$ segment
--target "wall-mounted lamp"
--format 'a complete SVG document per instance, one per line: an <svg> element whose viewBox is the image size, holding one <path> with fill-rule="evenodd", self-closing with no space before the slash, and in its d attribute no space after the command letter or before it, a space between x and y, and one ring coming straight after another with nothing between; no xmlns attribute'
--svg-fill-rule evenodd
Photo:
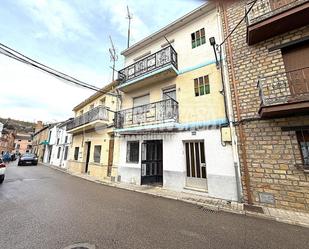
<svg viewBox="0 0 309 249"><path fill-rule="evenodd" d="M215 37L210 37L209 40L211 46L213 46L214 54L215 54L216 64L217 68L219 68L219 62L217 57L216 48L215 49L216 45Z"/></svg>

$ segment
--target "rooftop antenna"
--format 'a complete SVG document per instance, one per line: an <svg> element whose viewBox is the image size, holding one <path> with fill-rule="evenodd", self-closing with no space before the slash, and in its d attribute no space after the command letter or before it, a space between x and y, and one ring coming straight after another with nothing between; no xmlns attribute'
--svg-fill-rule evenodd
<svg viewBox="0 0 309 249"><path fill-rule="evenodd" d="M109 36L111 44L111 48L109 48L110 57L110 61L113 63L112 70L113 68L112 77L112 81L114 81L115 65L115 63L118 59L118 57L116 53L116 50L113 43L111 36Z"/></svg>
<svg viewBox="0 0 309 249"><path fill-rule="evenodd" d="M130 12L129 9L128 4L127 6L127 14L126 19L128 19L128 36L127 45L128 49L130 45L130 30L131 20L133 17Z"/></svg>

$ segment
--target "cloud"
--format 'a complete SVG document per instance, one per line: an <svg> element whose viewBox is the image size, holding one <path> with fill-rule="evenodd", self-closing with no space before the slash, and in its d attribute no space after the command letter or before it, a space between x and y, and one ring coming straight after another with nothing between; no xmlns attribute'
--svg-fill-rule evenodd
<svg viewBox="0 0 309 249"><path fill-rule="evenodd" d="M111 1L101 0L100 4L103 9L103 11L109 14L111 23L121 36L127 38L128 30L128 20L126 20L127 12L127 5L129 5L130 10L133 14L133 20L131 23L131 29L130 38L131 42L136 42L143 38L151 32L149 28L139 15L137 9L139 4L135 5L129 3L131 2L124 0L115 0Z"/></svg>
<svg viewBox="0 0 309 249"><path fill-rule="evenodd" d="M47 28L46 32L38 32L34 35L39 38L43 35L52 35L58 39L76 40L81 36L82 36L94 39L95 37L90 31L89 27L87 25L82 19L78 12L78 9L72 7L68 3L63 1L49 0L20 0L20 4L26 9L26 14L27 12L36 23L42 24Z"/></svg>

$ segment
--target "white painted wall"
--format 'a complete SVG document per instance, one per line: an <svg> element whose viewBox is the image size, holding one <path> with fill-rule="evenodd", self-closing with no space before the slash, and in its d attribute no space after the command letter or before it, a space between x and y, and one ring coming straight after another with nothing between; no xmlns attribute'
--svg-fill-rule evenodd
<svg viewBox="0 0 309 249"><path fill-rule="evenodd" d="M221 135L219 129L214 129L210 130L206 130L196 131L196 135L193 135L191 131L172 133L166 135L158 134L131 136L120 137L120 160L118 172L121 177L121 181L136 184L140 184L141 158L141 144L144 140L159 139L163 139L163 187L166 188L178 191L183 191L186 186L186 163L184 145L184 141L195 140L203 140L205 145L206 164L208 188L208 195L213 197L231 200L237 200L237 192L233 160L232 148L230 145L222 146L221 143ZM126 153L127 141L135 141L139 140L140 144L139 163L137 164L126 162Z"/></svg>
<svg viewBox="0 0 309 249"><path fill-rule="evenodd" d="M178 69L180 70L196 66L203 63L207 61L212 61L215 59L213 49L209 42L209 37L215 37L217 43L219 43L220 35L219 30L219 26L217 16L217 11L218 10L214 9L176 30L167 35L166 36L168 40L175 40L172 44L178 55ZM150 51L152 54L162 49L161 45L166 43L164 36L139 50L125 57L125 63L124 67L128 66L134 63L134 59ZM191 40L191 33L201 29L205 27L206 43L196 48L192 49Z"/></svg>
<svg viewBox="0 0 309 249"><path fill-rule="evenodd" d="M72 143L72 135L66 132L66 126L64 126L60 127L60 124L53 126L53 128L49 131L51 131L49 139L49 145L51 146L47 146L44 157L44 162L49 163L53 165L65 168L67 167L67 161L69 158L70 152L69 150L68 153L67 158L68 159L64 160L65 148L67 145L70 151L70 144ZM58 148L60 148L60 155L58 159L58 156ZM48 160L49 158L49 153L51 153L50 157L50 161ZM59 137L59 142L57 145L57 141ZM67 137L67 141L65 141L66 136Z"/></svg>

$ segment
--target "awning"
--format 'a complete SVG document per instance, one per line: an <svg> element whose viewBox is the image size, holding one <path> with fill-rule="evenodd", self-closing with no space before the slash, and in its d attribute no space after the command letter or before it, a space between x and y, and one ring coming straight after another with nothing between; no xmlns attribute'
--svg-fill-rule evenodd
<svg viewBox="0 0 309 249"><path fill-rule="evenodd" d="M49 141L45 140L41 142L40 141L40 145L48 145L49 143Z"/></svg>

